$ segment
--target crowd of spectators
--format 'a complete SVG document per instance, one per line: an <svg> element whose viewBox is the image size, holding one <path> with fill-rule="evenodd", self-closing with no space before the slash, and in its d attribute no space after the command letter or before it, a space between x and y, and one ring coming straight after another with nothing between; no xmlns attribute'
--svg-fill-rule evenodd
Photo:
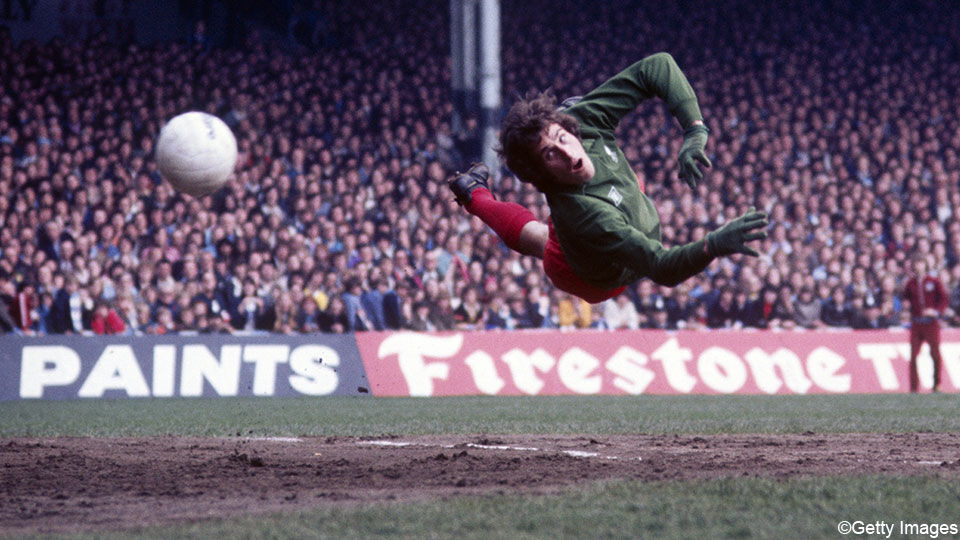
<svg viewBox="0 0 960 540"><path fill-rule="evenodd" d="M452 130L446 22L446 2L357 2L330 8L325 24L338 31L336 45L279 53L253 38L240 50L188 43L167 43L145 47L94 39L84 42L16 43L0 28L0 261L0 326L23 333L336 332L407 328L416 330L544 328L883 328L906 323L902 294L907 258L922 253L952 292L948 319L960 323L960 95L960 21L956 12L937 2L870 3L817 0L798 9L742 0L723 2L589 4L572 0L503 1L504 104L527 90L552 88L558 96L581 94L647 53L671 51L695 87L711 136L708 151L715 166L693 192L675 177L681 131L660 102L645 104L620 124L621 144L659 212L666 245L692 241L753 205L770 212L772 226L758 258L718 259L708 270L671 290L643 279L617 299L593 306L552 288L537 260L507 250L491 231L456 205L444 183L476 157L475 132ZM237 136L241 158L234 178L218 194L198 199L176 193L159 175L151 151L162 122L187 109L204 109L225 119ZM541 195L506 172L493 189L497 197L524 203L542 220L550 213Z"/></svg>

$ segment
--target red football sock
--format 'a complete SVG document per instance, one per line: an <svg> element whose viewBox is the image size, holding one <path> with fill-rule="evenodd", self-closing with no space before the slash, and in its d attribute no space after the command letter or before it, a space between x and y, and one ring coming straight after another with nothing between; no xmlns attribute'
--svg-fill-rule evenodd
<svg viewBox="0 0 960 540"><path fill-rule="evenodd" d="M527 208L515 203L495 200L491 192L484 188L477 188L471 194L471 201L465 208L472 214L478 217L487 225L492 228L509 248L519 251L517 244L522 228L528 223L537 219Z"/></svg>

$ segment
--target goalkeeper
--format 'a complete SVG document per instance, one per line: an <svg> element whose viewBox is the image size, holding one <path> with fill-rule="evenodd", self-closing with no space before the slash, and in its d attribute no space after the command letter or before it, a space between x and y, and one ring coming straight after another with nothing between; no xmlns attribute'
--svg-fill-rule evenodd
<svg viewBox="0 0 960 540"><path fill-rule="evenodd" d="M658 53L639 61L579 99L568 100L558 108L552 94L529 95L511 107L501 126L499 153L518 179L532 184L545 195L552 214L548 223L539 222L528 209L515 203L495 200L486 183L490 172L480 163L449 181L458 203L493 229L511 250L542 258L545 272L556 287L594 304L621 294L627 285L643 277L672 287L703 270L714 258L739 253L755 256L759 255L747 243L766 237L767 215L753 210L709 233L702 240L667 249L662 245L659 218L652 201L643 193L638 180L616 142L614 133L621 119L646 99L656 96L663 100L684 131L684 141L678 155L680 178L693 188L702 176L701 167L711 167L704 150L708 136L694 91L670 54Z"/></svg>

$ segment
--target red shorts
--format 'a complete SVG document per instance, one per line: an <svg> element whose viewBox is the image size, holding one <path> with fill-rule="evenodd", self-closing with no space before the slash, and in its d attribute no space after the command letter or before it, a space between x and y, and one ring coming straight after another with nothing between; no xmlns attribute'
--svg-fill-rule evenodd
<svg viewBox="0 0 960 540"><path fill-rule="evenodd" d="M544 249L543 260L544 271L550 279L555 287L559 289L579 297L590 303L598 303L617 296L625 290L625 286L614 289L601 289L588 284L577 275L570 266L562 251L551 220L548 220L549 235L548 240Z"/></svg>
<svg viewBox="0 0 960 540"><path fill-rule="evenodd" d="M625 290L626 286L613 289L600 289L585 282L577 275L569 265L562 251L551 220L548 220L549 235L544 251L543 259L544 271L551 280L555 287L581 298L590 303L598 303L620 295ZM642 178L638 178L640 193L645 193L645 183Z"/></svg>

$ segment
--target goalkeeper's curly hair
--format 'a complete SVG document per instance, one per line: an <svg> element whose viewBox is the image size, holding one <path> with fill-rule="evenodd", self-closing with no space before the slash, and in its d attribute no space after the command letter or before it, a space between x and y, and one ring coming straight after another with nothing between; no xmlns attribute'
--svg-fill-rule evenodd
<svg viewBox="0 0 960 540"><path fill-rule="evenodd" d="M542 92L530 92L522 99L511 106L502 123L497 152L504 160L507 166L520 180L531 184L542 192L549 191L553 184L538 155L537 148L542 135L550 124L556 123L575 136L580 138L580 126L576 119L558 109L557 100L550 90Z"/></svg>

